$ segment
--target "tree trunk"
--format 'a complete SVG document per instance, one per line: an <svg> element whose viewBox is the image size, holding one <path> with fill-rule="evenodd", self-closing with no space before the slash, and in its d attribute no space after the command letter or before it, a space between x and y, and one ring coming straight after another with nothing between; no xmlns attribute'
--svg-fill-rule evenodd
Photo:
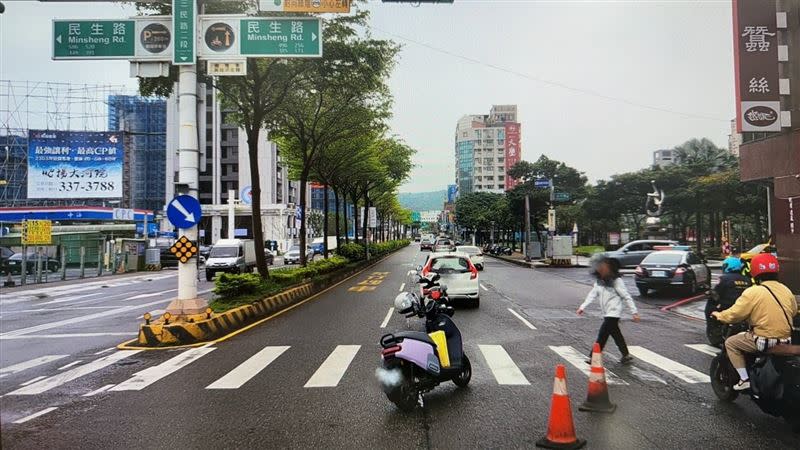
<svg viewBox="0 0 800 450"><path fill-rule="evenodd" d="M369 203L368 192L364 190L364 205L363 224L362 231L363 235L362 237L365 245L368 245L367 236L368 238L368 229L369 221L368 223L369 213Z"/></svg>
<svg viewBox="0 0 800 450"><path fill-rule="evenodd" d="M334 195L335 205L335 214L336 226L335 224L336 242L337 248L341 247L340 246L340 235L341 237L340 230L341 232L340 223L340 209L338 193L336 189L333 190ZM345 215L346 217L346 212Z"/></svg>
<svg viewBox="0 0 800 450"><path fill-rule="evenodd" d="M351 194L352 204L354 211L353 219L354 237L354 242L358 244L360 242L358 230L359 216L358 199L357 195L354 190Z"/></svg>
<svg viewBox="0 0 800 450"><path fill-rule="evenodd" d="M306 238L308 217L306 207L306 195L308 175L308 170L301 172L300 181L300 199L299 199L301 215L300 241L299 245L300 251L300 258L301 266L305 267L307 262L306 259L306 254L307 236Z"/></svg>
<svg viewBox="0 0 800 450"><path fill-rule="evenodd" d="M324 184L324 192L323 219L324 220L323 227L323 250L324 258L327 259L328 257L328 239L327 239L329 228L328 220L329 218L329 206L328 201L329 199L328 186Z"/></svg>
<svg viewBox="0 0 800 450"><path fill-rule="evenodd" d="M260 132L260 128L246 130L248 147L248 155L251 178L251 185L252 201L251 214L256 256L256 264L259 275L263 278L268 279L269 275L264 249L264 241L260 208L261 204L260 177L258 163L258 143Z"/></svg>
<svg viewBox="0 0 800 450"><path fill-rule="evenodd" d="M696 211L696 226L695 233L697 249L697 254L702 254L702 215L700 211Z"/></svg>

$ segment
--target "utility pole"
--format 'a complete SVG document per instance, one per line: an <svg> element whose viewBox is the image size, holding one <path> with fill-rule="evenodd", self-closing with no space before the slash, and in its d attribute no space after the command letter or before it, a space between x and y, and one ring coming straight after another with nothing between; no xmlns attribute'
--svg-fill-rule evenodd
<svg viewBox="0 0 800 450"><path fill-rule="evenodd" d="M530 202L529 195L525 195L525 249L524 247L525 258L526 261L530 261L530 248L531 242L530 235L531 231L530 216Z"/></svg>

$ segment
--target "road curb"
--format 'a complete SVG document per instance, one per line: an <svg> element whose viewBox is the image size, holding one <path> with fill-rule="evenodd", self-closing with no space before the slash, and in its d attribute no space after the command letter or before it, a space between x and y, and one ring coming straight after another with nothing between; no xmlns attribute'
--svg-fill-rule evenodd
<svg viewBox="0 0 800 450"><path fill-rule="evenodd" d="M123 350L149 350L199 346L223 340L297 306L354 277L384 260L396 252L390 252L389 254L348 271L333 276L325 280L308 282L288 289L280 293L256 301L251 304L238 307L211 318L190 323L186 322L171 324L142 324L137 338L120 344L117 348Z"/></svg>
<svg viewBox="0 0 800 450"><path fill-rule="evenodd" d="M534 264L521 260L511 258L507 258L502 256L497 255L493 255L486 253L485 255L499 260L513 264L519 266L531 269L535 268Z"/></svg>

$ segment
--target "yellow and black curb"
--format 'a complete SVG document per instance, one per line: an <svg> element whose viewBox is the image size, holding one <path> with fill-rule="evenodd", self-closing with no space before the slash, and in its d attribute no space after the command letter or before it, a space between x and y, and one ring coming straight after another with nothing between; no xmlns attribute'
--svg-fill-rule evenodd
<svg viewBox="0 0 800 450"><path fill-rule="evenodd" d="M379 263L392 254L393 252L380 258L348 271L334 275L326 280L309 282L289 289L280 293L219 314L213 317L192 322L142 324L137 338L119 345L117 349L149 349L185 347L194 347L226 339L273 316L284 312L324 292L361 273L365 270Z"/></svg>

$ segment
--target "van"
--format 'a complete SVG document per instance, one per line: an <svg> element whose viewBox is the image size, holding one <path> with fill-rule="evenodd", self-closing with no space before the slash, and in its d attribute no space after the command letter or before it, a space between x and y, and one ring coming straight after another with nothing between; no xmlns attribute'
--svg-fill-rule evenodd
<svg viewBox="0 0 800 450"><path fill-rule="evenodd" d="M205 264L206 280L211 281L216 273L220 272L233 273L251 273L256 265L256 258L254 241L243 239L220 239L211 249Z"/></svg>

